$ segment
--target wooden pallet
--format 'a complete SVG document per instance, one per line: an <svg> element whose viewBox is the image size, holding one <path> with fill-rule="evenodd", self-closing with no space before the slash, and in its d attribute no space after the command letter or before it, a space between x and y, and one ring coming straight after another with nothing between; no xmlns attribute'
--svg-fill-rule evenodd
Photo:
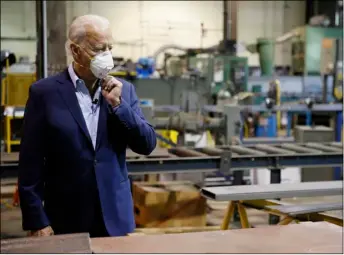
<svg viewBox="0 0 344 255"><path fill-rule="evenodd" d="M146 182L133 182L133 192L134 208L136 224L140 227L160 228L163 227L200 227L206 225L206 201L200 194L198 189L188 182L172 182L156 183L154 184Z"/></svg>

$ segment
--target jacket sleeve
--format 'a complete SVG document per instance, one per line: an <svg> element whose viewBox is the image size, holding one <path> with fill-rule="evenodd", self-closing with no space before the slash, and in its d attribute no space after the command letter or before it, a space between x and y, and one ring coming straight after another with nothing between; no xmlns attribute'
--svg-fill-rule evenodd
<svg viewBox="0 0 344 255"><path fill-rule="evenodd" d="M44 228L50 224L43 207L43 196L44 182L43 178L44 158L44 149L45 125L46 121L44 112L45 110L42 99L37 90L35 84L30 87L29 96L25 109L23 131L21 142L19 161L19 171L18 184L20 203L22 214L22 224L24 230L38 230Z"/></svg>
<svg viewBox="0 0 344 255"><path fill-rule="evenodd" d="M128 102L122 98L119 106L113 109L113 114L115 114L128 133L128 144L131 150L139 154L148 155L155 149L156 145L156 134L154 129L145 119L139 106L139 101L134 88L132 84L129 84L129 94L130 102Z"/></svg>

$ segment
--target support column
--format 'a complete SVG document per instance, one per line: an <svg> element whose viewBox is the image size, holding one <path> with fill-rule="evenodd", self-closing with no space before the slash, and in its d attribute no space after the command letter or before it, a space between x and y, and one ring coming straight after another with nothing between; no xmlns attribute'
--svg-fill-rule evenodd
<svg viewBox="0 0 344 255"><path fill-rule="evenodd" d="M65 43L67 39L67 34L66 11L66 1L46 1L47 5L47 26L48 44L47 48L48 54L48 76L53 75L64 70L66 66L67 61L65 49Z"/></svg>
<svg viewBox="0 0 344 255"><path fill-rule="evenodd" d="M222 52L224 52L228 53L232 55L236 55L236 50L234 46L236 44L237 34L237 5L238 5L237 1L232 1L224 0L223 3L223 39L220 43L220 48Z"/></svg>
<svg viewBox="0 0 344 255"><path fill-rule="evenodd" d="M228 18L229 26L229 37L228 39L237 41L237 21L238 3L239 5L238 1L228 1L228 6L229 20Z"/></svg>
<svg viewBox="0 0 344 255"><path fill-rule="evenodd" d="M37 43L36 54L37 80L44 78L44 74L43 57L44 52L43 39L42 37L43 33L43 2L41 1L36 1L36 19Z"/></svg>
<svg viewBox="0 0 344 255"><path fill-rule="evenodd" d="M271 169L270 172L270 183L272 184L276 184L281 183L281 169ZM269 215L269 224L271 225L278 224L280 220L280 217L275 215ZM276 200L280 200L280 198L276 198Z"/></svg>

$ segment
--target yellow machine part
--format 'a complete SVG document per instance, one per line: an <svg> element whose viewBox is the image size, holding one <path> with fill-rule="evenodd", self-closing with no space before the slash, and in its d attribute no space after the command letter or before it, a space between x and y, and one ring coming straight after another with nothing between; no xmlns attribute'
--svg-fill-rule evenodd
<svg viewBox="0 0 344 255"><path fill-rule="evenodd" d="M173 130L157 130L156 132L165 138L171 141L176 144L177 142L178 136L178 132ZM159 140L158 143L159 147L166 148L171 148L171 146L164 142Z"/></svg>
<svg viewBox="0 0 344 255"><path fill-rule="evenodd" d="M115 71L117 72L112 72L108 74L115 77L126 77L128 74L127 72L123 71ZM136 71L131 71L129 74L131 76L137 76L137 75Z"/></svg>
<svg viewBox="0 0 344 255"><path fill-rule="evenodd" d="M338 75L337 79L336 84L333 89L333 95L337 101L339 101L343 100L343 87L341 86L343 78L343 75L342 74L338 74Z"/></svg>
<svg viewBox="0 0 344 255"><path fill-rule="evenodd" d="M25 106L26 102L28 98L29 87L36 81L36 73L7 73L5 78L2 81L2 94L1 103L2 105L19 106Z"/></svg>
<svg viewBox="0 0 344 255"><path fill-rule="evenodd" d="M177 144L177 141L179 133L177 131L171 130L157 130L156 132L165 138L171 141L176 144ZM208 131L206 132L207 138L207 146L215 146L215 143L210 131ZM158 142L158 146L164 148L171 148L171 146L162 141L159 140Z"/></svg>
<svg viewBox="0 0 344 255"><path fill-rule="evenodd" d="M342 88L338 87L335 87L334 90L334 97L339 101L343 99L343 92Z"/></svg>
<svg viewBox="0 0 344 255"><path fill-rule="evenodd" d="M277 93L276 104L278 106L280 106L281 102L281 91L280 84L279 80L277 80L275 81L276 85L276 89ZM277 124L277 130L280 130L281 126L281 112L279 111L276 112Z"/></svg>

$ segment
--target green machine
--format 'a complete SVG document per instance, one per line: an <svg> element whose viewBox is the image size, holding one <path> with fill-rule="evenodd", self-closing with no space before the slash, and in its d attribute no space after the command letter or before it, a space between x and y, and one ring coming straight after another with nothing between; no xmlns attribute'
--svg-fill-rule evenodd
<svg viewBox="0 0 344 255"><path fill-rule="evenodd" d="M236 94L240 92L247 92L248 76L249 71L248 66L248 59L244 57L240 57L225 55L216 55L210 60L209 70L212 83L211 86L211 91L214 96L222 89L228 89L232 94Z"/></svg>
<svg viewBox="0 0 344 255"><path fill-rule="evenodd" d="M304 26L302 27L296 28L290 33L293 33L292 44L292 70L293 74L314 75L320 75L322 67L322 56L321 52L325 49L334 46L334 41L343 38L343 27L320 27Z"/></svg>

